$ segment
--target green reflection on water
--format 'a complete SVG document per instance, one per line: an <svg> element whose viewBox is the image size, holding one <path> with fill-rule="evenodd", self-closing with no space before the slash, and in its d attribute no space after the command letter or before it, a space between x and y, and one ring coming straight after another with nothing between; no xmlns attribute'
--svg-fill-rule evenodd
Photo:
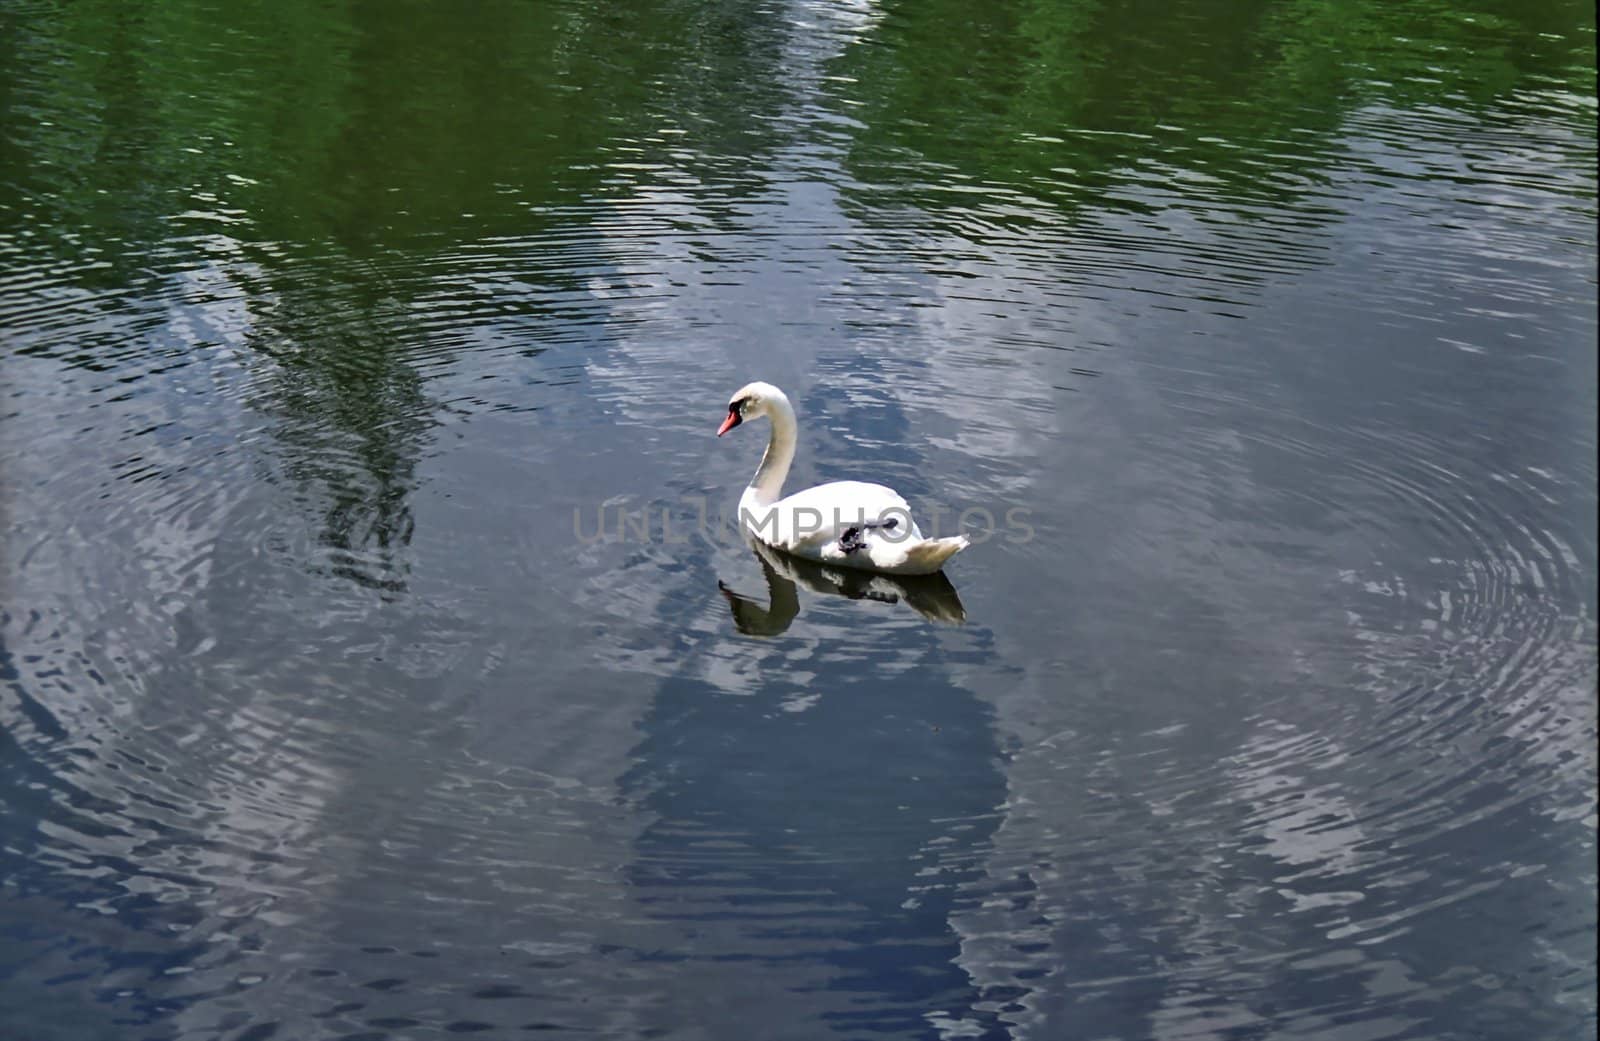
<svg viewBox="0 0 1600 1041"><path fill-rule="evenodd" d="M1475 109L1510 100L1523 91L1560 91L1591 100L1595 93L1594 10L1577 3L1499 4L1292 2L1191 2L1164 6L1035 1L972 5L956 0L893 4L873 46L854 49L839 64L856 82L847 91L861 104L850 111L868 127L861 135L854 170L864 182L892 182L909 155L990 184L1024 184L1041 196L1075 204L1100 203L1120 168L1148 160L1206 172L1239 198L1279 198L1309 170L1326 162L1331 138L1352 110L1367 104ZM1592 137L1587 110L1578 105L1570 114L1573 131Z"/></svg>
<svg viewBox="0 0 1600 1041"><path fill-rule="evenodd" d="M1311 192L1340 152L1343 123L1364 105L1470 110L1488 122L1535 116L1564 123L1574 142L1559 190L1593 193L1594 8L1569 1L1463 4L1209 0L1143 5L1035 0L900 0L865 9L847 30L802 7L660 0L638 3L220 3L100 0L8 4L0 18L0 276L53 268L54 284L100 294L108 310L164 307L173 274L221 258L252 316L245 346L275 362L252 404L280 420L290 475L318 492L325 546L389 558L411 535L408 494L435 404L415 366L415 310L441 279L427 262L456 244L579 232L605 213L596 198L624 198L668 169L702 189L700 218L714 222L768 187L774 157L785 151L818 154L850 217L869 225L897 205L964 216L1009 190L1026 190L1036 208L1144 208L1129 171L1222 205L1279 202ZM13 334L13 348L97 369L120 344L45 323ZM573 290L574 274L524 262L513 274L529 287ZM357 574L390 591L404 588L400 563ZM323 471L332 447L348 443L360 469ZM531 291L517 298L529 313L545 305ZM1029 220L998 211L985 221Z"/></svg>
<svg viewBox="0 0 1600 1041"><path fill-rule="evenodd" d="M423 238L528 231L538 206L574 201L616 182L615 162L742 160L780 143L794 128L769 117L785 103L783 48L794 35L814 31L762 6L673 3L255 4L119 2L9 6L4 14L4 205L8 222L25 224L65 253L107 243L144 244L171 236L170 218L208 202L211 212L247 218L232 233L275 242L335 241L354 250L399 246ZM1310 134L1330 134L1356 105L1478 107L1537 91L1594 97L1593 6L1556 0L1539 3L1197 2L1158 5L937 0L891 4L833 61L827 90L854 120L851 170L864 182L889 186L926 180L907 160L934 163L982 180L1040 186L1075 203L1093 197L1116 168L1149 157L1202 169L1253 196L1314 162L1319 149L1283 147ZM1573 111L1574 132L1590 133L1586 111Z"/></svg>

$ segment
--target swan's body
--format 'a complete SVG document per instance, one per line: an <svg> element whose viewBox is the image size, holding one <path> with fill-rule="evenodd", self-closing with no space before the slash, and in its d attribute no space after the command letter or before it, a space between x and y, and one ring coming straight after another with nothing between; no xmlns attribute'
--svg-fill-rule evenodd
<svg viewBox="0 0 1600 1041"><path fill-rule="evenodd" d="M903 575L924 575L938 571L947 560L969 544L965 536L925 539L911 517L909 505L898 493L882 485L855 481L830 482L782 497L782 486L794 458L798 427L792 406L781 390L769 384L758 382L747 385L734 395L719 435L748 419L766 415L771 423L770 440L757 471L741 497L739 507L741 524L763 543L796 556L836 566Z"/></svg>

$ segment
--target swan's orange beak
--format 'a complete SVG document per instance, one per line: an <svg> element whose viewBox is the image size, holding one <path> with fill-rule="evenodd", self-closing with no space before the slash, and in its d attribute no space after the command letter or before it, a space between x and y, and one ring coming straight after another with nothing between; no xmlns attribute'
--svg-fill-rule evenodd
<svg viewBox="0 0 1600 1041"><path fill-rule="evenodd" d="M730 408L728 414L717 431L717 437L721 436L736 426L740 424L741 419L736 408Z"/></svg>

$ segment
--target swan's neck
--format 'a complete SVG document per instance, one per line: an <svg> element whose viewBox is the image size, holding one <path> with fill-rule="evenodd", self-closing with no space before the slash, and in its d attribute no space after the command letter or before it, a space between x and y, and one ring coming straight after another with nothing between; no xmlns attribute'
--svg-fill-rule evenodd
<svg viewBox="0 0 1600 1041"><path fill-rule="evenodd" d="M786 398L778 397L769 402L768 412L771 428L770 440L758 468L747 489L745 497L754 507L766 507L781 498L781 490L794 457L797 441L797 421L792 407Z"/></svg>

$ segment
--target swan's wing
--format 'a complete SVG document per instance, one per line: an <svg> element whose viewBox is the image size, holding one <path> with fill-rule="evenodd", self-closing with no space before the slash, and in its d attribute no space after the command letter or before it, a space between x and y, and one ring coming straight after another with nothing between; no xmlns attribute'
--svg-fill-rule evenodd
<svg viewBox="0 0 1600 1041"><path fill-rule="evenodd" d="M777 536L769 541L792 552L809 552L834 541L850 527L887 520L908 526L913 540L922 537L911 518L909 504L897 493L882 485L853 481L839 481L816 486L795 493L772 505L770 523Z"/></svg>

